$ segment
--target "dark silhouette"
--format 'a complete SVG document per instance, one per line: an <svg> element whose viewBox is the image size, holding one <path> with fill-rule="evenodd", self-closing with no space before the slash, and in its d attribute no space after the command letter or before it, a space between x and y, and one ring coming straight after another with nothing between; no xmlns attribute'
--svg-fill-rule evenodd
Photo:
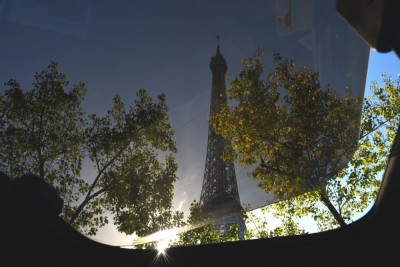
<svg viewBox="0 0 400 267"><path fill-rule="evenodd" d="M6 212L11 217L18 219L38 219L53 216L58 216L62 211L63 201L55 189L42 178L36 175L30 174L26 174L13 180L4 174L0 172L1 199L2 198L1 204Z"/></svg>

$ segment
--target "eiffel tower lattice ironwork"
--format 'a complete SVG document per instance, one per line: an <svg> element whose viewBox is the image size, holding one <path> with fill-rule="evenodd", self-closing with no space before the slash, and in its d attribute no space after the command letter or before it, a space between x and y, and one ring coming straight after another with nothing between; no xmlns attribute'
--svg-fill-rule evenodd
<svg viewBox="0 0 400 267"><path fill-rule="evenodd" d="M229 229L231 225L236 224L239 226L239 238L243 240L244 236L245 225L242 205L241 207L234 165L233 162L223 160L222 156L226 148L229 148L230 144L221 136L215 133L211 124L208 131L208 140L206 162L200 201L202 208L202 217L210 219L214 224L217 230L223 233ZM210 117L220 111L221 104L227 102L225 79L227 69L227 65L223 56L220 52L219 43L219 38L217 35L217 51L216 55L211 57L210 67L212 72L212 82L210 112Z"/></svg>

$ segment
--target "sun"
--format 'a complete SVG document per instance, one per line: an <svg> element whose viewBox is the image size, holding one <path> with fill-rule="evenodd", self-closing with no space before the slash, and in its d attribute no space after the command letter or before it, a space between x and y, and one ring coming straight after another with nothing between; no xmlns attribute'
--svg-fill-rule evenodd
<svg viewBox="0 0 400 267"><path fill-rule="evenodd" d="M165 251L168 246L168 240L167 240L163 239L165 240L160 240L157 244L158 255L159 254L165 254Z"/></svg>

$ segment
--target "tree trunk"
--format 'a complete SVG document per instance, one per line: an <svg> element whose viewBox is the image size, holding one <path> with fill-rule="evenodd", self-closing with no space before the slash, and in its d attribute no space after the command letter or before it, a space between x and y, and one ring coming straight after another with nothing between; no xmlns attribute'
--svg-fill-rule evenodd
<svg viewBox="0 0 400 267"><path fill-rule="evenodd" d="M341 227L343 227L347 226L347 225L343 218L340 214L336 209L327 196L322 192L320 192L320 199L329 210Z"/></svg>

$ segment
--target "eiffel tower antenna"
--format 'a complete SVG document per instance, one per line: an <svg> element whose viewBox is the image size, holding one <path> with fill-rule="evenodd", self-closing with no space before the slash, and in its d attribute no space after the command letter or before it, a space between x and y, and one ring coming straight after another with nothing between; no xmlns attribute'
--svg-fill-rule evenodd
<svg viewBox="0 0 400 267"><path fill-rule="evenodd" d="M217 55L220 55L220 49L219 42L220 36L218 35L216 36L217 40Z"/></svg>

